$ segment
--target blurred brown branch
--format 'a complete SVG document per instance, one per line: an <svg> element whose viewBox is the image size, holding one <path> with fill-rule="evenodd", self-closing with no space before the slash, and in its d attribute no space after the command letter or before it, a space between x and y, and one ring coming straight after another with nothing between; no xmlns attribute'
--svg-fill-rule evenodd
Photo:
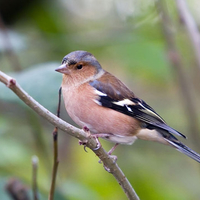
<svg viewBox="0 0 200 200"><path fill-rule="evenodd" d="M41 105L25 92L16 81L16 80L11 77L0 71L0 81L3 83L10 89L25 103L31 108L38 114L47 120L52 124L67 133L74 137L75 137L82 141L87 141L86 146L92 150L100 159L103 163L105 168L108 169L111 174L115 177L117 181L124 191L128 198L128 199L133 200L139 200L139 198L128 180L123 173L117 164L107 152L101 147L97 149L96 150L97 144L97 143L95 139L87 136L86 132L71 125L56 116L49 111Z"/></svg>
<svg viewBox="0 0 200 200"><path fill-rule="evenodd" d="M59 162L58 159L58 129L59 128L55 127L53 133L53 149L54 153L53 160L53 164L52 177L50 191L49 196L49 200L53 200L54 198L55 187L56 183L56 179Z"/></svg>
<svg viewBox="0 0 200 200"><path fill-rule="evenodd" d="M176 0L177 7L179 12L179 14L181 21L185 26L188 33L188 35L191 41L193 49L194 49L195 56L197 65L198 65L199 70L200 72L200 36L199 31L194 19L189 11L189 10L185 1L186 0Z"/></svg>
<svg viewBox="0 0 200 200"><path fill-rule="evenodd" d="M197 141L199 141L199 137L198 118L197 110L196 108L194 98L192 92L191 86L184 70L184 65L176 44L175 36L172 30L173 28L173 24L169 15L167 8L166 2L159 0L161 1L157 1L157 8L159 13L161 17L161 23L163 34L165 38L168 53L168 57L172 67L178 79L183 102L187 114L189 125L190 130L193 136L193 140L195 145L196 145L196 148L199 148L199 145Z"/></svg>
<svg viewBox="0 0 200 200"><path fill-rule="evenodd" d="M38 161L39 163L38 158L37 156L33 156L32 159L32 188L33 196L33 200L39 200L38 194L37 179Z"/></svg>
<svg viewBox="0 0 200 200"><path fill-rule="evenodd" d="M56 179L59 162L58 157L58 129L59 128L55 127L53 133L54 154L52 175L51 188L50 186L49 200L53 200L54 198L55 187L56 183ZM60 113L61 99L61 86L59 90L59 95L57 111L57 117L61 118L60 117Z"/></svg>
<svg viewBox="0 0 200 200"><path fill-rule="evenodd" d="M26 187L26 186L23 185L19 180L15 178L11 178L7 183L5 188L8 193L12 198L14 200L30 200L29 196L28 195L28 191Z"/></svg>

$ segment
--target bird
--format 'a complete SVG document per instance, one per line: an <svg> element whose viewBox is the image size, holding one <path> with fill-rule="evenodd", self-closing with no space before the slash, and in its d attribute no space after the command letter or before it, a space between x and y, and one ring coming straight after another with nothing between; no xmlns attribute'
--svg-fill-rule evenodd
<svg viewBox="0 0 200 200"><path fill-rule="evenodd" d="M68 54L63 58L61 66L55 69L55 71L62 73L63 77L61 86L62 90L63 98L66 110L74 122L79 126L90 131L93 136L97 138L100 137L116 144L110 152L111 154L118 144L133 144L138 139L158 142L172 147L200 163L200 155L194 151L177 139L177 135L183 138L187 137L166 124L163 118L151 107L144 101L135 95L126 85L113 75L102 68L100 64L92 54L86 51L78 50Z"/></svg>

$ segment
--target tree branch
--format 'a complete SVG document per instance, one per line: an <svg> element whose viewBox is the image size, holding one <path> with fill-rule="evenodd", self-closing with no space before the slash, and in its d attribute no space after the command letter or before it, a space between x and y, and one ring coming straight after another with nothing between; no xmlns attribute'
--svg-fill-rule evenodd
<svg viewBox="0 0 200 200"><path fill-rule="evenodd" d="M176 0L177 7L179 12L179 15L181 20L184 24L186 28L190 39L192 44L192 46L194 49L196 61L199 69L200 71L200 36L198 28L192 16L189 11L186 3L185 0Z"/></svg>
<svg viewBox="0 0 200 200"><path fill-rule="evenodd" d="M27 186L22 184L21 181L15 178L11 178L7 183L5 187L5 188L11 199L16 200L30 200L27 188Z"/></svg>
<svg viewBox="0 0 200 200"><path fill-rule="evenodd" d="M54 149L53 163L52 178L50 190L49 196L49 200L53 200L54 198L55 187L56 183L56 179L59 162L58 157L58 129L59 128L55 127L53 133L53 148L54 146L53 151ZM60 113L61 99L61 86L59 90L59 95L57 111L57 117L61 118L60 117Z"/></svg>
<svg viewBox="0 0 200 200"><path fill-rule="evenodd" d="M78 138L78 139L83 141L87 140L87 147L91 149L100 159L103 163L105 168L108 169L110 173L114 176L121 187L124 191L128 198L128 199L133 200L139 200L139 198L126 177L118 166L116 162L109 156L105 150L101 147L99 149L95 149L97 145L97 143L95 139L88 137L87 136L86 132L71 125L56 116L49 111L41 105L25 92L16 81L16 80L11 77L0 71L0 81L2 82L9 88L25 103L31 108L38 114L47 120L52 124L67 133L74 137Z"/></svg>
<svg viewBox="0 0 200 200"><path fill-rule="evenodd" d="M33 196L33 200L39 200L38 194L37 179L38 163L39 161L37 156L33 156L32 159L32 188Z"/></svg>
<svg viewBox="0 0 200 200"><path fill-rule="evenodd" d="M184 69L184 65L179 52L177 48L176 42L174 34L172 30L173 24L167 10L166 2L160 0L159 2L158 0L156 5L159 13L161 17L161 26L166 44L168 53L168 57L172 67L178 79L180 87L180 89L185 110L187 114L187 118L189 123L189 127L193 136L193 141L196 146L196 148L199 148L199 145L197 141L199 141L199 140L198 117L192 92L191 87L185 72Z"/></svg>
<svg viewBox="0 0 200 200"><path fill-rule="evenodd" d="M54 199L54 195L56 183L56 179L59 162L58 157L58 129L59 128L55 127L53 133L53 148L54 154L53 159L54 157L53 162L53 164L52 177L50 190L49 197L49 198L47 199L52 200Z"/></svg>

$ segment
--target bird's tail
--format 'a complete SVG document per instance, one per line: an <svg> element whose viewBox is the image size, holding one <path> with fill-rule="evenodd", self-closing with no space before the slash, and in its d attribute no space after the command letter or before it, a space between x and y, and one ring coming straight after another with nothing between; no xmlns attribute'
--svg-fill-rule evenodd
<svg viewBox="0 0 200 200"><path fill-rule="evenodd" d="M200 163L200 155L185 145L178 140L172 140L174 141L165 138L168 143L169 143L174 147L180 152L186 155Z"/></svg>
<svg viewBox="0 0 200 200"><path fill-rule="evenodd" d="M186 155L200 163L200 155L185 145L181 142L173 135L168 131L160 129L158 130L161 135L162 135L165 140L166 141L173 147L175 148L180 152Z"/></svg>

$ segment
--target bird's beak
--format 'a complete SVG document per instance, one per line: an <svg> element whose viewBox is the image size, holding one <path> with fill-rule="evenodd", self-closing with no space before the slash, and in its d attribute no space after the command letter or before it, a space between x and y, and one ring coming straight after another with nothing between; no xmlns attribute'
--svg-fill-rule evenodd
<svg viewBox="0 0 200 200"><path fill-rule="evenodd" d="M62 65L55 69L55 71L65 74L69 73L68 72L68 68L66 64L62 64Z"/></svg>

